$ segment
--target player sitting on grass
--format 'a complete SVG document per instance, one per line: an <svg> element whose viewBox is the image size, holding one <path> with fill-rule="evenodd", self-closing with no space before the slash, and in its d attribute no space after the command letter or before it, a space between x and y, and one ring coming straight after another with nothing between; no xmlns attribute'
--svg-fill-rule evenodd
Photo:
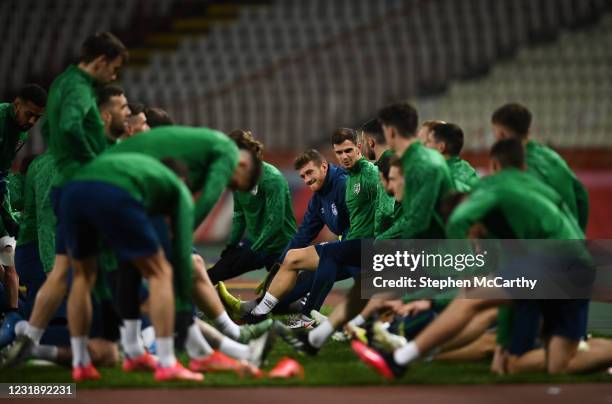
<svg viewBox="0 0 612 404"><path fill-rule="evenodd" d="M349 215L345 202L347 173L344 169L328 163L326 159L318 151L313 149L305 152L296 158L294 165L305 185L313 191L313 195L309 202L301 225L281 256L281 263L288 250L307 247L326 225L333 233L339 236L346 236L349 228ZM316 272L308 271L302 271L299 275L294 288L275 308L275 312L280 311L295 301L299 302L309 292L307 302L299 304L301 326L312 324L312 320L308 317L312 309L319 309L333 284L317 279ZM220 295L228 306L232 307L237 316L242 316L247 314L258 304L260 299L242 302L230 295L221 282L218 287ZM272 273L268 278L273 279Z"/></svg>
<svg viewBox="0 0 612 404"><path fill-rule="evenodd" d="M549 187L524 171L524 152L520 141L510 139L501 141L493 146L491 156L495 174L483 180L473 193L453 211L447 225L448 236L452 238L478 238L485 237L523 239L584 240L584 235L559 195ZM550 373L582 372L608 366L612 361L612 351L606 352L578 351L578 343L585 332L588 307L588 300L578 299L530 301L537 304L544 321L542 332L546 340L545 362L539 364ZM509 302L503 299L455 298L446 310L414 339L404 346L391 352L378 352L359 343L354 343L354 348L362 360L388 378L398 377L404 372L408 364L460 333L480 310ZM574 268L588 275L589 264L579 257L548 256L548 260L531 261L537 265L529 270L554 271L566 267L570 260Z"/></svg>
<svg viewBox="0 0 612 404"><path fill-rule="evenodd" d="M375 165L366 160L361 154L361 146L357 134L353 129L342 128L335 131L332 135L331 140L336 156L344 168L348 170L349 176L346 186L346 202L349 213L350 228L345 240L358 240L364 238L372 238L378 232L382 217L391 215L393 210L393 200L385 192L379 180L378 171ZM340 247L344 240L289 251L278 272L272 281L268 290L262 300L251 312L246 321L256 322L262 321L286 294L294 287L299 270L322 271L320 276L324 274L332 282L336 279L340 266L326 267L320 264L319 258L322 250L331 246ZM359 277L359 265L348 269L353 277Z"/></svg>

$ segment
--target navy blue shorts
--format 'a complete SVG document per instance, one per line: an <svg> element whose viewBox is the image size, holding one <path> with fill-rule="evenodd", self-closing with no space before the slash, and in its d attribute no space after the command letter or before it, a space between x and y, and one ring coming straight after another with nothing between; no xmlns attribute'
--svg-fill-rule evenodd
<svg viewBox="0 0 612 404"><path fill-rule="evenodd" d="M65 238L61 220L60 219L60 207L62 195L62 188L58 187L53 187L50 192L50 196L53 212L57 220L56 221L55 249L56 255L66 255L67 253Z"/></svg>
<svg viewBox="0 0 612 404"><path fill-rule="evenodd" d="M120 188L103 182L93 181L78 181L70 183L63 188L60 209L60 215L67 248L72 258L83 259L97 255L101 237L110 246L119 261L131 261L138 258L152 256L160 249L161 245L155 229L142 203Z"/></svg>
<svg viewBox="0 0 612 404"><path fill-rule="evenodd" d="M355 239L353 240L344 240L315 245L316 251L320 258L324 255L332 256L335 263L339 266L361 267L361 239Z"/></svg>
<svg viewBox="0 0 612 404"><path fill-rule="evenodd" d="M35 240L28 243L17 246L15 252L15 267L19 278L20 284L26 287L25 300L23 310L25 318L29 318L32 310L37 292L45 281L46 277L40 258L38 250L38 244Z"/></svg>

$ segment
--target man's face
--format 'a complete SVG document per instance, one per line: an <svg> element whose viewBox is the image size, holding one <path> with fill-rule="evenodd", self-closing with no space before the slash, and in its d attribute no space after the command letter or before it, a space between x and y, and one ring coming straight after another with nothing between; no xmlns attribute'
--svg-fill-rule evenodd
<svg viewBox="0 0 612 404"><path fill-rule="evenodd" d="M40 118L44 112L44 107L40 107L30 101L25 101L19 98L14 101L15 114L18 125L22 131L26 131L30 129Z"/></svg>
<svg viewBox="0 0 612 404"><path fill-rule="evenodd" d="M375 142L373 138L371 136L364 132L362 137L366 140L364 141L362 149L362 153L368 160L372 161L376 160L376 156L374 148L375 148Z"/></svg>
<svg viewBox="0 0 612 404"><path fill-rule="evenodd" d="M360 149L361 145L357 145L350 140L346 140L340 144L334 144L333 146L334 152L338 161L343 167L347 169L351 169L358 160L362 157Z"/></svg>
<svg viewBox="0 0 612 404"><path fill-rule="evenodd" d="M237 166L231 179L229 184L229 188L233 190L245 191L250 191L252 173L255 167L252 156L248 151L244 150L240 150L238 166Z"/></svg>
<svg viewBox="0 0 612 404"><path fill-rule="evenodd" d="M104 84L111 82L116 80L118 71L123 63L123 57L118 55L115 59L110 60L103 56L99 56L94 62L94 76L96 80Z"/></svg>
<svg viewBox="0 0 612 404"><path fill-rule="evenodd" d="M401 172L399 168L391 165L389 172L389 187L392 191L396 201L401 202L404 196L404 177Z"/></svg>
<svg viewBox="0 0 612 404"><path fill-rule="evenodd" d="M115 138L116 138L124 134L126 130L126 122L130 112L126 98L124 94L111 97L108 103L101 113L108 129L108 134Z"/></svg>
<svg viewBox="0 0 612 404"><path fill-rule="evenodd" d="M150 129L147 122L144 112L135 115L134 114L130 115L127 121L126 129L126 133L129 137L139 133L149 131Z"/></svg>
<svg viewBox="0 0 612 404"><path fill-rule="evenodd" d="M310 161L299 170L299 174L305 185L309 187L313 192L319 191L322 187L325 181L326 175L328 170L328 166L327 162L323 162L319 167L314 161Z"/></svg>

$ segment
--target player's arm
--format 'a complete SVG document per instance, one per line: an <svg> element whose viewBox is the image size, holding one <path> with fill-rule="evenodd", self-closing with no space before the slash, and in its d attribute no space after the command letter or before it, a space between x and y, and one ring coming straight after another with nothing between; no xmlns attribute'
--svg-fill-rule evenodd
<svg viewBox="0 0 612 404"><path fill-rule="evenodd" d="M464 201L458 205L452 213L446 227L446 234L448 239L463 239L467 238L471 227L475 224L483 219L498 203L497 198L494 192L490 192L485 189L480 188L475 191Z"/></svg>
<svg viewBox="0 0 612 404"><path fill-rule="evenodd" d="M223 193L226 188L235 168L235 160L227 155L223 155L215 160L207 169L207 174L204 180L202 191L196 202L194 215L195 217L194 228L197 228L208 215L215 205Z"/></svg>
<svg viewBox="0 0 612 404"><path fill-rule="evenodd" d="M172 220L172 233L173 237L172 241L174 281L176 296L176 304L177 310L190 310L191 306L192 274L193 270L192 261L193 229L193 213L194 209L191 194L184 184L183 184L176 178L176 193L175 198L176 202Z"/></svg>
<svg viewBox="0 0 612 404"><path fill-rule="evenodd" d="M431 220L436 204L443 173L434 168L429 168L428 171L418 173L421 175L409 175L405 176L405 196L402 202L403 206L403 216L397 221L386 231L376 238L381 239L411 238L427 229ZM415 193L409 194L407 190L419 190Z"/></svg>
<svg viewBox="0 0 612 404"><path fill-rule="evenodd" d="M234 211L232 220L232 224L230 236L228 243L229 246L233 246L238 244L243 236L246 228L246 221L244 215L243 209L237 197L235 191L233 200L234 206Z"/></svg>
<svg viewBox="0 0 612 404"><path fill-rule="evenodd" d="M377 187L376 200L375 219L374 228L376 236L382 233L389 228L389 223L392 222L394 213L394 199L388 195L386 193L383 186L377 178L376 189Z"/></svg>
<svg viewBox="0 0 612 404"><path fill-rule="evenodd" d="M287 210L292 208L286 204L285 192L288 192L288 185L283 176L275 176L260 183L263 189L259 190L265 192L265 217L264 224L257 239L250 248L254 251L258 251L266 247L278 232L279 227L284 223Z"/></svg>
<svg viewBox="0 0 612 404"><path fill-rule="evenodd" d="M83 125L84 119L91 108L97 108L94 101L88 94L89 89L84 86L80 86L72 89L63 98L63 102L60 109L59 125L60 135L64 137L66 141L70 143L75 151L74 160L85 162L93 159L96 155L87 142L86 139L88 135Z"/></svg>
<svg viewBox="0 0 612 404"><path fill-rule="evenodd" d="M589 201L589 196L587 190L581 182L574 175L573 180L573 185L574 191L576 198L576 202L578 217L578 223L582 230L586 232L586 228L588 224L589 210L590 210Z"/></svg>
<svg viewBox="0 0 612 404"><path fill-rule="evenodd" d="M297 232L288 244L285 250L279 259L281 263L288 250L293 249L306 247L314 240L324 226L324 223L319 213L320 206L315 203L315 197L310 199L310 200L302 222L297 231Z"/></svg>

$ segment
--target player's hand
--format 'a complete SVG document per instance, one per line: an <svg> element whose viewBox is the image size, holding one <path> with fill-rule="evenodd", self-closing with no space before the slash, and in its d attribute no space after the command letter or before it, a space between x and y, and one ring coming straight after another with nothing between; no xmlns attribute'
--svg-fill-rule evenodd
<svg viewBox="0 0 612 404"><path fill-rule="evenodd" d="M401 316L414 316L420 313L431 309L432 305L432 300L418 300L402 305L397 312Z"/></svg>

